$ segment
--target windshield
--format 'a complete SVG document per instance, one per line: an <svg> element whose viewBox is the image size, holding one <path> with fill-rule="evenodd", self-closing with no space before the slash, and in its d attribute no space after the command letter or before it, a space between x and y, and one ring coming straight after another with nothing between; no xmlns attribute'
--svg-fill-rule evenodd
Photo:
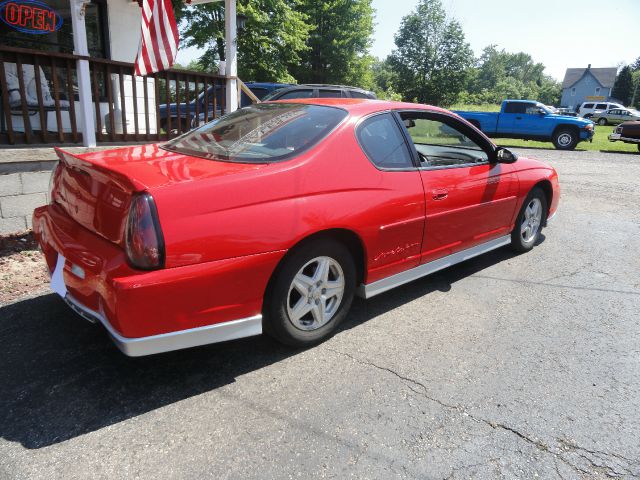
<svg viewBox="0 0 640 480"><path fill-rule="evenodd" d="M536 106L544 111L548 114L552 114L555 113L550 107L540 103L537 103Z"/></svg>
<svg viewBox="0 0 640 480"><path fill-rule="evenodd" d="M253 104L204 125L164 144L161 148L194 156L243 163L269 163L292 157L313 146L323 138L347 116L347 112L339 108L324 106L288 103L284 104Z"/></svg>

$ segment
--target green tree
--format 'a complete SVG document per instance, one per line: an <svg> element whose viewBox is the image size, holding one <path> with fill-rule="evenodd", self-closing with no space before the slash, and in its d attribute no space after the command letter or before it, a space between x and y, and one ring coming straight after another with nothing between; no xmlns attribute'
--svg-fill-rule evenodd
<svg viewBox="0 0 640 480"><path fill-rule="evenodd" d="M370 67L373 59L368 54L372 36L374 11L371 5L371 0L300 0L297 9L307 20L312 29L307 40L307 49L300 53L300 62L291 62L291 71L297 80L303 83L323 83L348 84L368 88L372 87L373 80Z"/></svg>
<svg viewBox="0 0 640 480"><path fill-rule="evenodd" d="M405 100L446 106L455 102L460 92L464 89L467 76L466 71L473 61L473 55L458 21L447 19L441 0L420 0L415 10L403 18L399 30L395 36L396 48L389 57L389 62L396 72L397 78L395 82L397 90Z"/></svg>
<svg viewBox="0 0 640 480"><path fill-rule="evenodd" d="M238 0L237 11L247 17L245 30L238 32L238 76L247 81L252 80L293 82L294 78L289 71L289 66L300 62L300 54L307 49L306 43L310 30L305 14L297 9L298 0ZM193 46L206 49L198 62L210 71L217 71L218 60L224 60L224 4L220 2L183 8L179 7L176 13L181 21L181 34L184 46Z"/></svg>
<svg viewBox="0 0 640 480"><path fill-rule="evenodd" d="M632 70L630 66L624 66L617 75L612 91L611 96L618 100L625 105L629 105L633 94L634 84L632 74Z"/></svg>
<svg viewBox="0 0 640 480"><path fill-rule="evenodd" d="M561 88L560 83L551 77L544 75L544 65L533 61L532 57L524 52L512 53L500 50L494 45L488 45L478 59L474 68L470 69L467 92L459 99L466 103L499 103L506 98L525 99L537 100L546 104L556 104L560 101Z"/></svg>

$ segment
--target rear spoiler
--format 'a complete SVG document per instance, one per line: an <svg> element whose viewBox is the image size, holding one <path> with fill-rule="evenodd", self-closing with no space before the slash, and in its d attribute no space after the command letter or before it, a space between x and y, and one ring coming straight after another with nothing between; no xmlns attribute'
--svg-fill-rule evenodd
<svg viewBox="0 0 640 480"><path fill-rule="evenodd" d="M89 174L101 182L107 183L111 182L117 184L121 189L132 193L146 190L147 186L133 178L131 178L116 169L110 168L104 163L90 160L63 150L57 147L53 147L61 163L68 167L80 170Z"/></svg>

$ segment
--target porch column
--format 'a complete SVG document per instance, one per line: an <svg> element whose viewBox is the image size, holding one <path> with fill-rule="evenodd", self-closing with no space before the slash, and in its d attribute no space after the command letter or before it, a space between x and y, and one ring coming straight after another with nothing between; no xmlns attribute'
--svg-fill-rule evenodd
<svg viewBox="0 0 640 480"><path fill-rule="evenodd" d="M236 7L236 0L225 0L225 46L226 50L225 55L225 74L227 78L226 85L226 111L229 112L235 111L238 107L238 94L236 76L237 78L237 33L236 18L237 14Z"/></svg>
<svg viewBox="0 0 640 480"><path fill-rule="evenodd" d="M77 73L80 109L82 116L81 122L79 130L82 132L83 140L84 147L96 147L95 124L93 102L91 90L90 72L88 60L82 59L77 59ZM81 56L89 56L85 24L85 6L90 0L71 0L71 12L74 46L74 54ZM72 97L69 101L75 101Z"/></svg>

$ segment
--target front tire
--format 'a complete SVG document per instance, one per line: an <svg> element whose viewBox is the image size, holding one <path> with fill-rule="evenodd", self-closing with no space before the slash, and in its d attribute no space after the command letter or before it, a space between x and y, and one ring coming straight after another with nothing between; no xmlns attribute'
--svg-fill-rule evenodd
<svg viewBox="0 0 640 480"><path fill-rule="evenodd" d="M548 212L548 207L545 193L540 187L534 187L525 200L516 220L515 226L511 234L511 244L514 250L521 252L526 252L532 249L539 238Z"/></svg>
<svg viewBox="0 0 640 480"><path fill-rule="evenodd" d="M578 135L574 130L568 129L562 129L557 131L554 135L552 140L554 145L556 149L563 150L574 150L577 145L579 140Z"/></svg>
<svg viewBox="0 0 640 480"><path fill-rule="evenodd" d="M601 118L598 120L598 124L602 126L606 126L608 123L606 118Z"/></svg>
<svg viewBox="0 0 640 480"><path fill-rule="evenodd" d="M299 347L304 347L316 344L328 338L346 316L352 304L356 283L356 267L350 251L342 244L332 239L317 239L295 250L287 257L272 281L265 300L265 332L284 344Z"/></svg>

